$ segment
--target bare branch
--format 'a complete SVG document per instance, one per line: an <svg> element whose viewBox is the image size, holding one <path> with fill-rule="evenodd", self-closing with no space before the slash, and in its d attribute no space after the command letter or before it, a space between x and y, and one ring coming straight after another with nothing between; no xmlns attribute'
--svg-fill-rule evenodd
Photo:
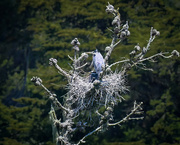
<svg viewBox="0 0 180 145"><path fill-rule="evenodd" d="M169 53L167 52L161 52L159 53L158 53L152 56L142 59L141 59L136 62L132 64L132 67L138 65L136 64L140 64L142 62L149 60L149 61L152 60L152 59L157 57L160 56L164 58L168 58L166 59L173 57L173 55L172 54L168 56L165 56L165 54Z"/></svg>
<svg viewBox="0 0 180 145"><path fill-rule="evenodd" d="M68 56L70 60L74 61L74 59L68 55Z"/></svg>
<svg viewBox="0 0 180 145"><path fill-rule="evenodd" d="M103 126L99 126L99 127L89 133L82 138L77 144L78 145L82 143L85 143L84 139L96 132L100 130L102 127Z"/></svg>
<svg viewBox="0 0 180 145"><path fill-rule="evenodd" d="M147 45L145 49L144 47L144 49L141 56L140 57L141 60L150 48L150 44L154 41L155 37L160 35L160 32L155 29L154 30L152 26L150 32L150 37Z"/></svg>
<svg viewBox="0 0 180 145"><path fill-rule="evenodd" d="M79 70L86 66L87 64L86 62L85 64L79 67L75 68L75 70Z"/></svg>
<svg viewBox="0 0 180 145"><path fill-rule="evenodd" d="M56 107L58 107L63 110L69 112L70 110L64 107L63 106L57 99L56 97L55 99L56 94L52 94L42 83L42 80L41 79L37 77L34 77L31 79L32 83L33 81L35 85L39 85L40 86L49 94L49 98Z"/></svg>
<svg viewBox="0 0 180 145"><path fill-rule="evenodd" d="M110 68L115 65L118 64L126 62L129 62L131 60L127 59L126 60L118 61L114 63L107 67L109 67Z"/></svg>
<svg viewBox="0 0 180 145"><path fill-rule="evenodd" d="M113 126L118 125L124 122L128 121L128 119L129 119L131 115L135 114L135 113L140 107L141 109L141 105L144 103L142 102L134 108L128 115L121 120L115 123L108 123L109 126Z"/></svg>
<svg viewBox="0 0 180 145"><path fill-rule="evenodd" d="M53 58L50 58L49 60L49 64L52 65L54 65L58 71L59 70L64 76L66 76L69 81L71 78L71 76L65 71L57 64L57 60Z"/></svg>

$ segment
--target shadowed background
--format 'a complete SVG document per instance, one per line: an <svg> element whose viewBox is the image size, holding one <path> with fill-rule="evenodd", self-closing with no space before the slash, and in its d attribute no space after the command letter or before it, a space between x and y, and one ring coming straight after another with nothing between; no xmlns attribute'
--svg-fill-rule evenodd
<svg viewBox="0 0 180 145"><path fill-rule="evenodd" d="M99 50L104 55L105 47L111 43L112 33L106 28L112 28L111 24L113 17L105 12L106 6L108 1L103 0L86 0L84 1L75 0L0 0L0 14L1 18L0 23L0 144L7 145L53 145L51 126L48 116L50 105L47 95L42 89L33 85L29 80L34 76L38 76L42 79L45 86L58 95L61 101L60 96L66 93L65 86L67 82L63 76L59 75L55 69L48 65L49 58L53 57L57 59L59 64L62 68L69 69L69 65L70 61L67 55L73 56L73 51L70 43L76 36L80 42L80 52ZM117 120L122 118L130 110L134 100L143 101L144 115L145 119L141 121L136 121L128 122L119 127L111 128L104 133L99 133L87 138L87 144L92 145L163 145L175 145L180 144L180 62L179 58L175 57L167 60L159 58L156 63L147 63L147 67L151 67L154 71L146 71L136 68L130 71L127 77L127 83L131 90L125 95L126 101L117 106L114 115ZM129 58L129 53L133 50L135 45L139 42L140 47L146 46L151 26L156 28L161 34L151 45L148 55L152 55L161 51L171 51L175 49L180 51L180 2L176 0L108 0L120 11L122 25L128 20L129 23L131 35L117 47L116 47L111 56L110 62L114 62L124 57ZM121 69L121 65L117 68Z"/></svg>

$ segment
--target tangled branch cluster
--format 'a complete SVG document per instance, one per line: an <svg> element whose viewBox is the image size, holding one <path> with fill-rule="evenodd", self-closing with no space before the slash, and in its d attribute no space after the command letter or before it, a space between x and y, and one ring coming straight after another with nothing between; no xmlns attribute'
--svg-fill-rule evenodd
<svg viewBox="0 0 180 145"><path fill-rule="evenodd" d="M72 59L72 69L68 72L64 70L58 65L58 61L56 59L52 58L49 59L49 64L55 67L61 74L67 78L68 82L67 86L68 92L64 97L63 104L58 101L58 97L50 92L42 83L41 79L37 77L33 77L31 80L34 84L42 87L48 92L51 103L51 109L49 113L52 122L53 136L55 141L57 145L61 144L72 145L84 143L85 138L94 133L100 131L106 130L110 126L120 125L122 123L129 120L136 119L143 119L143 116L139 117L139 114L143 113L141 105L142 105L142 102L138 103L134 102L131 112L121 120L116 122L113 119L113 114L114 106L126 99L121 96L127 91L125 76L127 71L133 67L138 66L143 69L147 69L144 64L145 61L151 61L155 58L160 56L166 58L170 58L173 56L179 56L179 52L175 50L169 55L165 55L166 53L161 52L152 56L145 58L145 54L150 50L150 44L154 41L155 37L160 35L160 32L152 27L150 31L150 37L147 46L141 49L139 45L136 45L130 54L130 58L129 58L110 64L108 62L112 52L117 45L123 40L130 35L129 27L128 22L122 26L120 18L120 14L117 9L113 8L115 7L109 3L106 7L106 12L112 14L114 18L112 22L113 30L109 29L113 34L113 38L111 44L105 48L105 55L104 58L98 50L96 50L93 52L85 52L80 55L80 57L76 57L79 50L80 43L77 38L73 39L71 43L73 47L74 51L74 57L68 56L71 61ZM84 136L79 141L75 143L72 138L77 132L83 132L88 133ZM111 67L120 63L124 63L123 67L121 71L112 71ZM88 66L88 63L84 61L89 57L90 54L93 57L91 66ZM58 111L62 111L62 118L58 119L56 113ZM86 72L84 68L88 67L91 69L91 72ZM91 130L89 133L86 132L86 128L90 128ZM102 107L104 111L99 112Z"/></svg>

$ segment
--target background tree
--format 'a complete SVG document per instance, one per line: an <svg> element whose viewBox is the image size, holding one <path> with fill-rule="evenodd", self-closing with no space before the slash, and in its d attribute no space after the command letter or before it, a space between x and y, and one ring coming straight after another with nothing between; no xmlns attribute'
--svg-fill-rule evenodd
<svg viewBox="0 0 180 145"><path fill-rule="evenodd" d="M105 46L111 42L110 34L106 28L111 22L110 15L106 15L104 11L107 1L94 1L90 0L85 2L79 1L59 0L42 1L19 0L15 1L5 0L0 2L1 25L0 54L1 68L0 86L1 106L0 121L1 126L0 133L2 144L11 144L10 142L21 144L36 144L41 143L48 144L52 139L50 135L51 129L47 114L49 110L47 107L47 100L43 91L39 92L30 82L31 77L38 74L43 80L46 86L59 95L64 94L66 91L62 89L66 82L65 80L49 68L48 61L49 57L56 57L61 63L61 67L69 69L69 66L65 63L68 59L67 54L73 55L71 49L71 40L77 36L84 51L91 51L97 48L101 53ZM126 114L129 104L128 103L131 99L144 102L145 118L143 122L135 122L135 124L128 124L121 127L120 130L117 128L109 130L106 134L106 138L97 136L91 137L97 142L103 140L102 144L106 142L139 142L147 144L156 144L167 143L174 144L179 142L179 131L177 131L179 124L179 68L179 59L174 58L172 61L160 60L152 66L149 63L148 66L153 68L154 72L145 72L137 69L130 71L128 77L129 79L130 93L125 97L130 99L122 106L117 110L122 110L121 115ZM131 36L112 53L113 61L117 61L121 57L127 57L127 55L134 47L138 42L141 47L145 45L149 34L149 28L152 26L161 32L161 36L150 46L153 48L148 54L151 55L162 50L171 52L174 49L179 50L179 2L175 0L173 1L160 0L144 1L118 1L110 1L110 3L119 8L121 15L121 19L129 21ZM163 103L167 104L169 102L173 105L158 106ZM158 109L164 107L165 113ZM166 129L160 128L163 123ZM16 101L11 98L18 98ZM122 108L127 108L127 110L123 110ZM148 111L146 116L146 110Z"/></svg>

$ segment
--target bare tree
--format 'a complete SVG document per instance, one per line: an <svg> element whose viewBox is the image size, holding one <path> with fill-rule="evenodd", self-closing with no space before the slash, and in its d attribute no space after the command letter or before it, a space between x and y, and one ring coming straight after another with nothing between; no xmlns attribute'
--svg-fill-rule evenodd
<svg viewBox="0 0 180 145"><path fill-rule="evenodd" d="M53 66L57 69L59 73L66 77L68 81L67 87L69 92L65 95L62 103L58 101L58 98L56 94L52 94L42 83L41 79L37 77L33 77L31 80L34 84L42 87L49 94L49 98L51 101L51 109L49 114L52 124L53 136L55 141L57 145L61 144L72 145L70 144L78 145L85 142L86 137L87 137L98 131L105 131L108 127L113 126L119 125L129 120L139 119L143 119L143 111L142 106L143 102L138 103L134 100L134 105L129 113L120 120L116 122L113 120L113 116L114 106L120 104L124 99L122 95L128 90L126 83L126 78L125 78L127 71L135 66L145 70L151 70L151 68L146 68L145 62L148 61L154 62L153 60L158 57L169 58L175 56L179 56L179 52L175 50L168 56L168 52L161 52L153 55L149 57L145 57L146 53L150 50L150 44L155 40L156 36L160 36L160 32L155 29L151 26L150 33L150 37L148 42L146 46L142 48L137 44L132 51L129 53L130 57L110 64L108 61L110 57L112 52L118 44L129 36L130 36L129 26L127 20L124 26L121 22L119 10L114 8L114 6L109 3L106 7L106 12L112 14L113 18L112 24L114 29L109 29L113 35L112 41L110 45L105 48L105 58L101 54L97 49L93 52L84 52L78 58L77 54L79 50L80 43L77 38L73 39L71 43L73 47L74 53L74 57L68 56L72 63L71 70L67 72L60 67L56 59L52 58L49 59L49 64ZM72 138L72 136L79 132L85 132L85 135L79 141L75 143ZM121 63L123 64L121 70L112 71L110 67ZM90 66L85 60L92 54L92 62ZM58 119L56 113L58 111L62 111L62 118ZM92 131L86 134L85 128ZM86 71L88 66L92 70L87 72ZM105 111L100 111L101 107Z"/></svg>

